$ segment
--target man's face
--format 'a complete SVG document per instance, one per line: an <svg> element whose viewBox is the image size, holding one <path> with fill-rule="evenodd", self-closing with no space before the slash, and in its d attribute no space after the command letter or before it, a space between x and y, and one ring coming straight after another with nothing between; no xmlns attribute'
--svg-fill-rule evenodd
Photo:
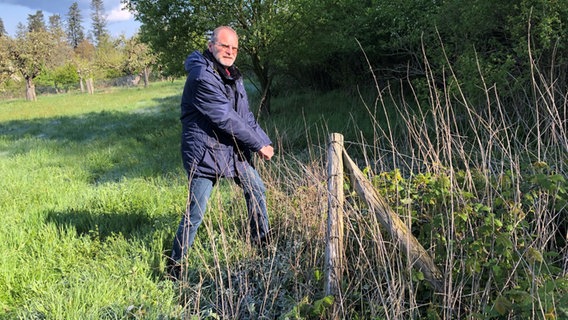
<svg viewBox="0 0 568 320"><path fill-rule="evenodd" d="M208 46L213 55L220 64L226 67L232 66L237 56L238 48L238 38L236 34L231 30L227 29L219 30L219 33L215 42L209 42Z"/></svg>

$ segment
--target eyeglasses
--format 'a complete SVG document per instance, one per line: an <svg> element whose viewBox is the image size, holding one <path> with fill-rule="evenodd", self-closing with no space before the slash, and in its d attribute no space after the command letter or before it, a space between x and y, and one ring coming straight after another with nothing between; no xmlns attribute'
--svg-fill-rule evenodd
<svg viewBox="0 0 568 320"><path fill-rule="evenodd" d="M219 46L223 49L225 50L229 50L234 54L236 54L237 53L239 48L230 45L219 43L214 43Z"/></svg>

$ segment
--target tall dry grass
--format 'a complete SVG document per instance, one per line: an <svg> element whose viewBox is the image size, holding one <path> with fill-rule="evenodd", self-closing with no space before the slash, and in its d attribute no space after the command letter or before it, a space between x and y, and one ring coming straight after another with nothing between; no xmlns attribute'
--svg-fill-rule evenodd
<svg viewBox="0 0 568 320"><path fill-rule="evenodd" d="M247 242L246 209L239 188L224 180L213 193L206 216L188 260L186 281L171 283L166 277L165 262L184 202L185 188L176 147L179 142L178 105L180 84L160 85L150 92L126 91L92 100L73 96L46 98L42 115L37 105L3 104L2 153L3 234L0 304L0 317L11 318L261 319L325 319L330 313L330 300L324 296L324 262L327 204L326 150L329 131L351 130L345 147L439 265L445 276L444 292L436 294L378 222L345 181L345 274L335 301L344 319L561 319L568 314L568 249L566 243L567 177L566 91L535 67L530 90L520 99L531 106L516 110L500 100L498 88L485 84L484 99L473 99L459 86L460 80L449 71L442 86L435 75L429 71L427 96L420 94L412 83L404 84L405 92L376 83L373 99L363 98L351 118L333 108L338 96L327 97L325 115L313 112L286 114L282 122L273 124L278 154L271 163L256 163L266 183L274 238L269 246L260 250ZM309 95L297 104L310 103Z"/></svg>
<svg viewBox="0 0 568 320"><path fill-rule="evenodd" d="M560 319L568 316L567 182L568 146L566 93L551 80L534 70L532 95L518 99L530 104L521 114L499 101L499 89L485 83L483 99L472 99L461 89L459 80L449 69L440 87L426 60L429 88L428 100L418 95L411 84L405 85L412 94L396 92L390 87L376 86L376 101L364 104L375 129L370 136L361 135L361 140L346 142L346 148L356 154L360 165L437 262L445 277L444 292L436 293L387 234L376 218L355 195L346 180L346 263L340 295L334 298L343 319L526 319ZM188 297L189 314L203 314L203 302L212 307L206 314L223 318L242 318L320 319L329 316L329 302L323 295L323 280L327 195L325 164L327 128L323 125L315 134L306 132L307 143L304 152L281 152L274 162L258 164L269 190L272 224L275 234L274 243L260 251L231 241L223 232L215 231L215 222L227 221L226 217L218 217L206 224L208 241L195 257L206 270L193 270L187 288L180 290L180 295ZM216 202L215 212L245 212L242 201L233 199ZM241 215L230 227L241 230L241 237L246 238L246 228L239 222L247 218ZM391 113L394 106L397 114L384 125L384 116ZM240 257L230 257L241 246Z"/></svg>

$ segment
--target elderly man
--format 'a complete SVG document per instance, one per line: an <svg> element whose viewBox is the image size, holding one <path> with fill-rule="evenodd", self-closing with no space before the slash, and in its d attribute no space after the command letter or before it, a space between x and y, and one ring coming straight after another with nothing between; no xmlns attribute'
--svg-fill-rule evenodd
<svg viewBox="0 0 568 320"><path fill-rule="evenodd" d="M202 221L212 189L220 177L231 178L242 188L247 206L251 238L256 243L262 243L267 240L269 229L266 201L265 187L251 160L252 154L257 153L262 159L270 160L274 153L271 140L258 124L249 108L248 100L241 74L234 64L238 51L238 34L229 26L222 26L215 29L208 44L208 49L201 53L196 51L189 55L185 62L187 77L181 101L182 140L181 149L184 167L188 176L189 187L186 211L181 220L173 244L172 260L175 264L171 272L174 277L178 277L181 264L193 242L198 228Z"/></svg>

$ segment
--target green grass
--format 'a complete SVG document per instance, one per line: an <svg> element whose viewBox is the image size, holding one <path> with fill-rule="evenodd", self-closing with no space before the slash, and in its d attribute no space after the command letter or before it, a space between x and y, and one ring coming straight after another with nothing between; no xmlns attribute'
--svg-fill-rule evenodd
<svg viewBox="0 0 568 320"><path fill-rule="evenodd" d="M260 120L277 146L274 161L256 163L267 187L271 223L275 236L273 245L258 251L247 242L246 209L238 186L223 179L212 194L207 213L188 258L188 281L173 283L166 278L166 261L186 198L186 181L179 153L179 102L183 81L154 83L148 88L111 89L91 95L68 94L39 97L35 104L21 100L0 101L0 319L320 319L329 316L329 297L324 297L323 284L327 202L326 146L329 132L344 133L347 147L374 184L434 258L446 278L445 295L437 295L401 252L345 181L345 264L346 270L337 302L345 319L385 319L454 318L489 319L562 317L568 315L568 246L561 229L567 226L568 184L566 177L566 134L552 129L562 127L553 116L548 120L555 125L538 135L528 116L520 122L497 116L488 121L465 101L459 101L460 110L472 111L469 119L441 97L430 97L431 105L416 107L403 101L384 102L369 91L362 95L337 92L292 94L273 99L272 116ZM520 130L533 134L524 138L514 135Z"/></svg>
<svg viewBox="0 0 568 320"><path fill-rule="evenodd" d="M280 314L293 306L293 295L276 296L290 289L280 289L280 279L256 278L271 271L285 274L290 263L270 264L271 256L260 254L246 242L246 209L239 190L232 182L222 181L212 195L208 213L191 254L190 271L196 282L192 287L179 286L166 279L166 261L180 216L185 209L186 181L179 153L179 102L183 81L156 83L145 89L128 88L99 92L92 96L75 94L42 96L34 103L18 100L0 101L0 210L2 217L0 228L0 319L117 319L132 318L155 319L179 319L209 314ZM224 291L217 291L225 285L233 286L247 297L246 309L223 297ZM274 215L289 209L270 197ZM240 274L244 282L231 284L231 274ZM297 221L286 226L293 229L305 223ZM267 297L266 288L272 288L274 296ZM297 235L296 241L304 241L304 236ZM300 247L286 253L297 254ZM290 284L297 280L286 275ZM239 299L228 290L227 295ZM279 300L273 304L268 298Z"/></svg>
<svg viewBox="0 0 568 320"><path fill-rule="evenodd" d="M0 188L2 220L0 235L1 268L0 275L0 315L4 318L94 319L105 318L122 318L129 313L143 312L149 318L180 316L171 282L163 280L163 252L169 248L175 222L184 208L185 182L180 166L178 146L179 126L177 121L180 82L155 84L149 90L131 89L93 95L42 96L37 103L10 101L1 103L0 156Z"/></svg>
<svg viewBox="0 0 568 320"><path fill-rule="evenodd" d="M386 112L381 108L377 108L374 104L377 94L368 90L361 93L348 93L337 91L322 93L311 92L285 95L272 99L271 107L272 113L265 121L267 130L279 138L279 142L288 150L299 150L309 147L311 143L324 146L330 132L339 132L343 134L346 141L359 142L362 136L372 137L377 124L386 128L385 114L389 115L396 124L392 126L397 130L403 123L396 119L394 112Z"/></svg>

